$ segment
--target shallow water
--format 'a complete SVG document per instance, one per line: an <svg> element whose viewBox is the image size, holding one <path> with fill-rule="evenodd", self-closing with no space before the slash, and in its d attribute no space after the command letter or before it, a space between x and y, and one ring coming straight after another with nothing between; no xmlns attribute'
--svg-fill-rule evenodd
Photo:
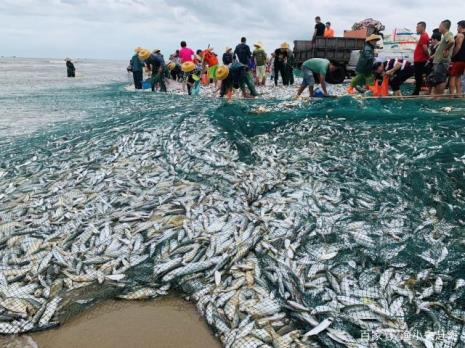
<svg viewBox="0 0 465 348"><path fill-rule="evenodd" d="M447 301L457 279L465 277L463 254L465 250L463 239L465 220L465 104L463 100L429 101L356 100L352 98L311 102L296 102L286 99L225 102L217 99L128 92L123 81L96 85L86 84L54 89L40 86L35 93L25 91L1 95L8 122L3 122L3 137L0 143L0 187L12 193L0 193L0 203L7 206L19 201L32 186L35 194L53 197L78 189L84 190L98 186L108 207L104 216L85 208L71 211L74 217L87 221L104 221L106 217L131 208L137 198L144 199L145 187L134 184L138 191L124 191L127 202L114 197L115 182L143 180L150 175L151 169L144 168L142 156L157 160L165 177L191 185L249 204L279 200L288 194L297 197L295 203L283 204L280 211L260 212L260 204L256 206L263 219L271 216L278 221L289 219L296 223L281 235L270 236L269 242L282 249L285 239L292 239L302 227L316 234L315 238L301 244L295 252L298 257L312 256L320 246L336 245L342 250L334 261L341 264L353 261L357 264L356 275L362 275L367 269L377 273L394 266L407 277L416 277L419 271L428 268L433 276L448 275L444 292L434 297L436 301ZM128 272L128 289L149 283L154 260L150 258L134 272ZM406 304L407 321L410 328L428 327L426 316L417 314ZM448 251L446 258L433 268L420 255L425 253L440 254L445 246ZM321 305L321 299L301 294L308 306ZM365 245L353 228L368 234L373 243ZM445 329L458 330L452 321L438 317ZM455 302L458 309L465 308L465 295L462 291ZM245 185L259 185L257 194L241 191ZM67 182L77 173L82 173L80 184ZM231 176L240 177L245 172L239 185L232 185ZM258 249L254 251L259 259L268 257ZM267 283L272 293L278 284ZM344 329L346 323L342 321L335 324ZM67 121L55 122L65 116ZM35 197L29 204L37 203ZM120 289L111 294L120 294Z"/></svg>
<svg viewBox="0 0 465 348"><path fill-rule="evenodd" d="M91 97L96 89L104 90L108 88L108 83L128 81L128 76L125 71L127 64L121 61L101 60L78 60L75 64L77 71L76 79L67 79L65 62L60 59L35 59L13 58L0 58L0 137L11 135L27 134L41 127L46 127L51 124L65 120L82 118L88 116L87 111L81 110L81 105L91 102ZM86 105L86 110L90 109L91 105Z"/></svg>

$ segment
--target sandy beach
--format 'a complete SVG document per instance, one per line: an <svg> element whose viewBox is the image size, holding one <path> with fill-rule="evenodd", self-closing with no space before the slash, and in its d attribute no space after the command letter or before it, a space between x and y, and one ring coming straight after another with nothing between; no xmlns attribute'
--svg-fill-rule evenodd
<svg viewBox="0 0 465 348"><path fill-rule="evenodd" d="M101 348L152 347L174 348L179 347L204 348L215 348L221 346L197 312L194 305L180 298L172 296L163 299L152 301L108 301L94 307L71 319L58 328L30 335L40 348L86 348L97 347ZM1 346L10 348L15 347L34 346L28 338L22 337L2 342Z"/></svg>

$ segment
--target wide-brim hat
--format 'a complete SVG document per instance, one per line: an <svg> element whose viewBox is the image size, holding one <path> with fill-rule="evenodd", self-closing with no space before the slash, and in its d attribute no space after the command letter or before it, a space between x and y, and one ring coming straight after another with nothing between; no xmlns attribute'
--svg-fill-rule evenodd
<svg viewBox="0 0 465 348"><path fill-rule="evenodd" d="M263 45L260 43L255 43L254 46L258 48L263 48Z"/></svg>
<svg viewBox="0 0 465 348"><path fill-rule="evenodd" d="M223 65L218 68L216 72L216 79L218 80L222 80L226 79L229 75L229 69L228 67Z"/></svg>
<svg viewBox="0 0 465 348"><path fill-rule="evenodd" d="M379 41L383 38L379 35L373 34L371 35L366 38L366 42L375 41Z"/></svg>
<svg viewBox="0 0 465 348"><path fill-rule="evenodd" d="M147 60L151 55L151 52L149 50L141 48L138 53L139 58L143 60Z"/></svg>
<svg viewBox="0 0 465 348"><path fill-rule="evenodd" d="M193 62L184 62L181 67L181 69L182 71L187 73L191 72L195 70L196 66Z"/></svg>
<svg viewBox="0 0 465 348"><path fill-rule="evenodd" d="M140 47L138 47L134 49L135 54L136 53L140 53L138 52L143 48Z"/></svg>
<svg viewBox="0 0 465 348"><path fill-rule="evenodd" d="M226 47L225 52L233 51L232 50L232 48L230 47Z"/></svg>
<svg viewBox="0 0 465 348"><path fill-rule="evenodd" d="M161 50L157 48L158 49L154 49L152 53L160 53L161 51Z"/></svg>
<svg viewBox="0 0 465 348"><path fill-rule="evenodd" d="M281 44L281 48L285 49L289 49L290 46L289 45L287 42L285 42Z"/></svg>
<svg viewBox="0 0 465 348"><path fill-rule="evenodd" d="M170 71L174 69L175 69L176 65L174 62L170 62L167 66Z"/></svg>

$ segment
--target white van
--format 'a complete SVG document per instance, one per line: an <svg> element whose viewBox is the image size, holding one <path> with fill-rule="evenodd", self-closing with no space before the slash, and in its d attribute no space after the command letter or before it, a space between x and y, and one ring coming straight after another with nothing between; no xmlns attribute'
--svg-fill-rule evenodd
<svg viewBox="0 0 465 348"><path fill-rule="evenodd" d="M403 48L399 46L399 47L393 46L389 48L376 49L375 53L377 58L375 59L378 61L385 61L389 59L400 59L407 60L413 63L414 61L414 50L410 49ZM360 51L352 51L351 54L350 60L346 68L349 73L355 74L355 70L360 56Z"/></svg>

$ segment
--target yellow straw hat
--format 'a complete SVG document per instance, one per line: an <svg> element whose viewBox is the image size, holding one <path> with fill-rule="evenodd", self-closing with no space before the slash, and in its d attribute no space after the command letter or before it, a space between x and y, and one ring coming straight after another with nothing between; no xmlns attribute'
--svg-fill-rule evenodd
<svg viewBox="0 0 465 348"><path fill-rule="evenodd" d="M255 43L254 46L258 48L263 48L262 44L260 43Z"/></svg>
<svg viewBox="0 0 465 348"><path fill-rule="evenodd" d="M140 47L138 47L134 49L135 54L136 53L140 53L138 52L143 48Z"/></svg>
<svg viewBox="0 0 465 348"><path fill-rule="evenodd" d="M374 41L378 41L382 39L383 38L379 35L373 34L371 35L366 38L366 42Z"/></svg>
<svg viewBox="0 0 465 348"><path fill-rule="evenodd" d="M182 64L181 69L182 71L187 73L191 72L195 70L196 66L193 62L186 62Z"/></svg>
<svg viewBox="0 0 465 348"><path fill-rule="evenodd" d="M289 44L286 42L285 42L281 44L281 48L285 49L289 49Z"/></svg>
<svg viewBox="0 0 465 348"><path fill-rule="evenodd" d="M139 58L143 60L147 60L151 55L150 51L149 51L146 49L141 48L138 53Z"/></svg>
<svg viewBox="0 0 465 348"><path fill-rule="evenodd" d="M229 69L228 67L223 65L218 68L216 74L216 79L219 80L223 80L227 78L229 74Z"/></svg>
<svg viewBox="0 0 465 348"><path fill-rule="evenodd" d="M173 62L170 62L167 66L170 71L174 69L176 66L177 65Z"/></svg>

